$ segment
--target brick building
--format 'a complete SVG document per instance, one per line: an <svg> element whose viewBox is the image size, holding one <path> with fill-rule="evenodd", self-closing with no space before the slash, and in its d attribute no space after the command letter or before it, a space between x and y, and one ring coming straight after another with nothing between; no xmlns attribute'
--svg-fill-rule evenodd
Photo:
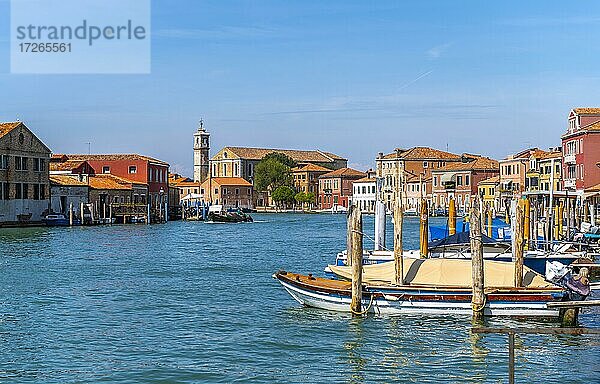
<svg viewBox="0 0 600 384"><path fill-rule="evenodd" d="M481 181L499 175L499 165L498 161L485 157L478 157L464 162L456 162L450 163L445 166L432 171L433 183L433 204L435 208L439 208L448 209L449 198L454 198L458 209L463 212L467 212L470 205L471 198L478 195L478 186Z"/></svg>
<svg viewBox="0 0 600 384"><path fill-rule="evenodd" d="M353 189L353 182L367 176L366 173L350 168L341 168L323 175L319 177L319 194L318 199L319 209L335 209L339 206L346 208L349 208L349 199L351 198Z"/></svg>
<svg viewBox="0 0 600 384"><path fill-rule="evenodd" d="M40 223L42 216L49 208L49 197L50 189L48 164L51 153L50 149L22 122L10 122L8 123L0 123L0 225L7 225Z"/></svg>
<svg viewBox="0 0 600 384"><path fill-rule="evenodd" d="M570 111L568 118L568 128L566 133L561 136L562 142L562 146L563 186L565 190L574 191L582 195L586 189L590 188L600 183L600 170L597 165L600 160L600 108L576 108Z"/></svg>
<svg viewBox="0 0 600 384"><path fill-rule="evenodd" d="M427 200L431 202L432 192L432 171L453 162L459 162L470 155L459 155L427 147L414 147L409 149L403 149L397 148L394 152L387 154L379 153L376 162L377 177L383 179L383 184L379 198L385 203L388 210L392 210L395 197L399 186L398 177L402 178L403 202L404 209L409 209L416 198L421 195L421 187L418 180L422 180L425 183L423 195ZM410 193L407 189L409 183L419 187L418 193L414 192L412 198L407 197Z"/></svg>
<svg viewBox="0 0 600 384"><path fill-rule="evenodd" d="M79 167L85 167L85 164L90 165L92 174L99 175L112 175L125 180L133 184L146 186L145 193L133 199L144 204L150 203L152 209L158 209L166 203L168 196L168 182L169 164L165 162L146 156L135 154L126 154L84 155L57 155L53 158L53 162L58 163L52 167L60 168L60 163L76 164L80 163Z"/></svg>

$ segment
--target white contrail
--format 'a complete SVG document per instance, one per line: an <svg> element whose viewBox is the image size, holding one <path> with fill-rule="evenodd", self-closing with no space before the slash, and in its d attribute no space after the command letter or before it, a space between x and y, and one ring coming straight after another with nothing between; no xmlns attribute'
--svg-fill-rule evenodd
<svg viewBox="0 0 600 384"><path fill-rule="evenodd" d="M406 83L399 87L397 91L403 90L404 89L413 84L419 80L427 76L433 72L433 70L429 70L421 74L414 79Z"/></svg>

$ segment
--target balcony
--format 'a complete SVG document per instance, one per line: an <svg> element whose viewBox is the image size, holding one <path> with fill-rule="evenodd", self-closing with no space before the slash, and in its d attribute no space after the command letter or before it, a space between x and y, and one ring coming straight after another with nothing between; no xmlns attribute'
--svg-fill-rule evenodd
<svg viewBox="0 0 600 384"><path fill-rule="evenodd" d="M565 179L564 181L564 185L565 189L569 188L570 189L575 189L576 187L576 180L574 179Z"/></svg>
<svg viewBox="0 0 600 384"><path fill-rule="evenodd" d="M564 158L564 163L567 164L575 164L576 162L576 158L574 154L570 154L572 155L565 155Z"/></svg>

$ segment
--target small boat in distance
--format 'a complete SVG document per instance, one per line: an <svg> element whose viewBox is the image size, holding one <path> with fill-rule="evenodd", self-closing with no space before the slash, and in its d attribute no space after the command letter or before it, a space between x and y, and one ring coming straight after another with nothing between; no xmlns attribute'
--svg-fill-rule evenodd
<svg viewBox="0 0 600 384"><path fill-rule="evenodd" d="M251 216L245 213L240 209L228 210L224 210L222 205L214 205L210 206L207 217L207 221L211 222L224 223L254 222Z"/></svg>
<svg viewBox="0 0 600 384"><path fill-rule="evenodd" d="M63 214L49 214L44 217L40 220L47 226L68 226L70 225L69 218L68 218ZM81 223L79 219L74 218L73 221L73 225L80 225Z"/></svg>

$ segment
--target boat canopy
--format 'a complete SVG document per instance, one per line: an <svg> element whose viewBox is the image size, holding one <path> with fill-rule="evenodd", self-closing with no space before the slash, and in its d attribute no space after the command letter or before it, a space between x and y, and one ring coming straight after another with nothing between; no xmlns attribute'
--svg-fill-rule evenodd
<svg viewBox="0 0 600 384"><path fill-rule="evenodd" d="M433 248L463 244L470 244L470 236L469 232L457 232L456 234L448 236L442 239L435 240L429 243L429 248ZM482 232L482 244L496 244L499 242L485 235Z"/></svg>
<svg viewBox="0 0 600 384"><path fill-rule="evenodd" d="M472 260L467 260L443 258L435 259L419 259L403 258L403 264L406 283L412 285L472 288ZM484 276L486 289L493 288L509 288L514 286L514 274L515 264L511 262L504 262L488 260L484 260ZM372 285L389 285L395 281L395 266L393 261L363 266L363 282ZM544 277L524 265L523 270L523 286L529 288L557 288L556 286L546 281ZM335 274L346 279L351 279L352 269L348 266L341 266L329 265L330 270Z"/></svg>

